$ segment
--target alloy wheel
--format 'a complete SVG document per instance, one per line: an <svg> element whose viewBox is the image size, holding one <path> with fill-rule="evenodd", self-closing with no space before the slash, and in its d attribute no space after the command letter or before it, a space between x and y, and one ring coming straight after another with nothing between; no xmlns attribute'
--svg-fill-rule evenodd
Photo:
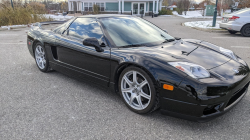
<svg viewBox="0 0 250 140"><path fill-rule="evenodd" d="M36 62L38 66L40 69L44 69L46 65L45 52L46 51L42 48L44 47L41 47L39 44L36 48L35 52L35 56Z"/></svg>
<svg viewBox="0 0 250 140"><path fill-rule="evenodd" d="M137 110L142 110L146 108L149 104L151 100L151 92L149 83L143 75L136 71L129 71L123 75L121 82L121 90L123 97L128 105L133 108Z"/></svg>

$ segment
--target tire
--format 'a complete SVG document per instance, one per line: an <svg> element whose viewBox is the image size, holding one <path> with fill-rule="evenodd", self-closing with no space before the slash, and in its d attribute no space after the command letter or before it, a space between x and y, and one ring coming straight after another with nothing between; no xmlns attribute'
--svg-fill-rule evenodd
<svg viewBox="0 0 250 140"><path fill-rule="evenodd" d="M34 49L34 56L36 64L39 70L43 72L49 72L50 70L49 62L48 60L46 51L43 45L39 42L35 44Z"/></svg>
<svg viewBox="0 0 250 140"><path fill-rule="evenodd" d="M238 32L236 31L229 30L227 31L231 34L236 34Z"/></svg>
<svg viewBox="0 0 250 140"><path fill-rule="evenodd" d="M153 82L149 75L144 71L137 67L131 66L126 68L122 71L122 72L119 78L119 86L118 84L119 89L119 93L127 107L134 112L139 114L143 114L150 113L157 109L159 106L159 97L157 91ZM136 76L134 79L134 75ZM135 79L137 80L132 80Z"/></svg>
<svg viewBox="0 0 250 140"><path fill-rule="evenodd" d="M241 30L241 35L245 37L250 37L250 24L248 24L244 26L243 27Z"/></svg>

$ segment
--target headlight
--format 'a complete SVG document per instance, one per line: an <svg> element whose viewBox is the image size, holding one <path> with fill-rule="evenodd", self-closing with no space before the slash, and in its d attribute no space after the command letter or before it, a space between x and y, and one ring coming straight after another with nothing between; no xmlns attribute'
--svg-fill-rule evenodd
<svg viewBox="0 0 250 140"><path fill-rule="evenodd" d="M220 51L231 58L237 61L239 60L237 58L233 51L220 47Z"/></svg>
<svg viewBox="0 0 250 140"><path fill-rule="evenodd" d="M190 76L197 79L203 78L207 78L210 77L210 73L203 67L192 63L184 62L169 62L169 64L180 70L184 72Z"/></svg>

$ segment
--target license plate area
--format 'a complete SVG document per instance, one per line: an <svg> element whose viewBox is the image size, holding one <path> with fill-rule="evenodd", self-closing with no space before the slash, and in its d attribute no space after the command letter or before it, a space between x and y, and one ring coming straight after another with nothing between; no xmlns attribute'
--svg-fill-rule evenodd
<svg viewBox="0 0 250 140"><path fill-rule="evenodd" d="M223 21L221 22L228 22L228 18L223 18Z"/></svg>

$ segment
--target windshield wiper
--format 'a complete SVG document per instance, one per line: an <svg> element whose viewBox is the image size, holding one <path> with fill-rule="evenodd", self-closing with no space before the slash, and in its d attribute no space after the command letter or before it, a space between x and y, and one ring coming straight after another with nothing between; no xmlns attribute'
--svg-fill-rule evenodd
<svg viewBox="0 0 250 140"><path fill-rule="evenodd" d="M143 44L131 44L129 45L122 46L119 48L127 48L132 47L136 47L147 46Z"/></svg>
<svg viewBox="0 0 250 140"><path fill-rule="evenodd" d="M166 43L171 42L176 40L174 39L167 39L163 42L161 43Z"/></svg>

